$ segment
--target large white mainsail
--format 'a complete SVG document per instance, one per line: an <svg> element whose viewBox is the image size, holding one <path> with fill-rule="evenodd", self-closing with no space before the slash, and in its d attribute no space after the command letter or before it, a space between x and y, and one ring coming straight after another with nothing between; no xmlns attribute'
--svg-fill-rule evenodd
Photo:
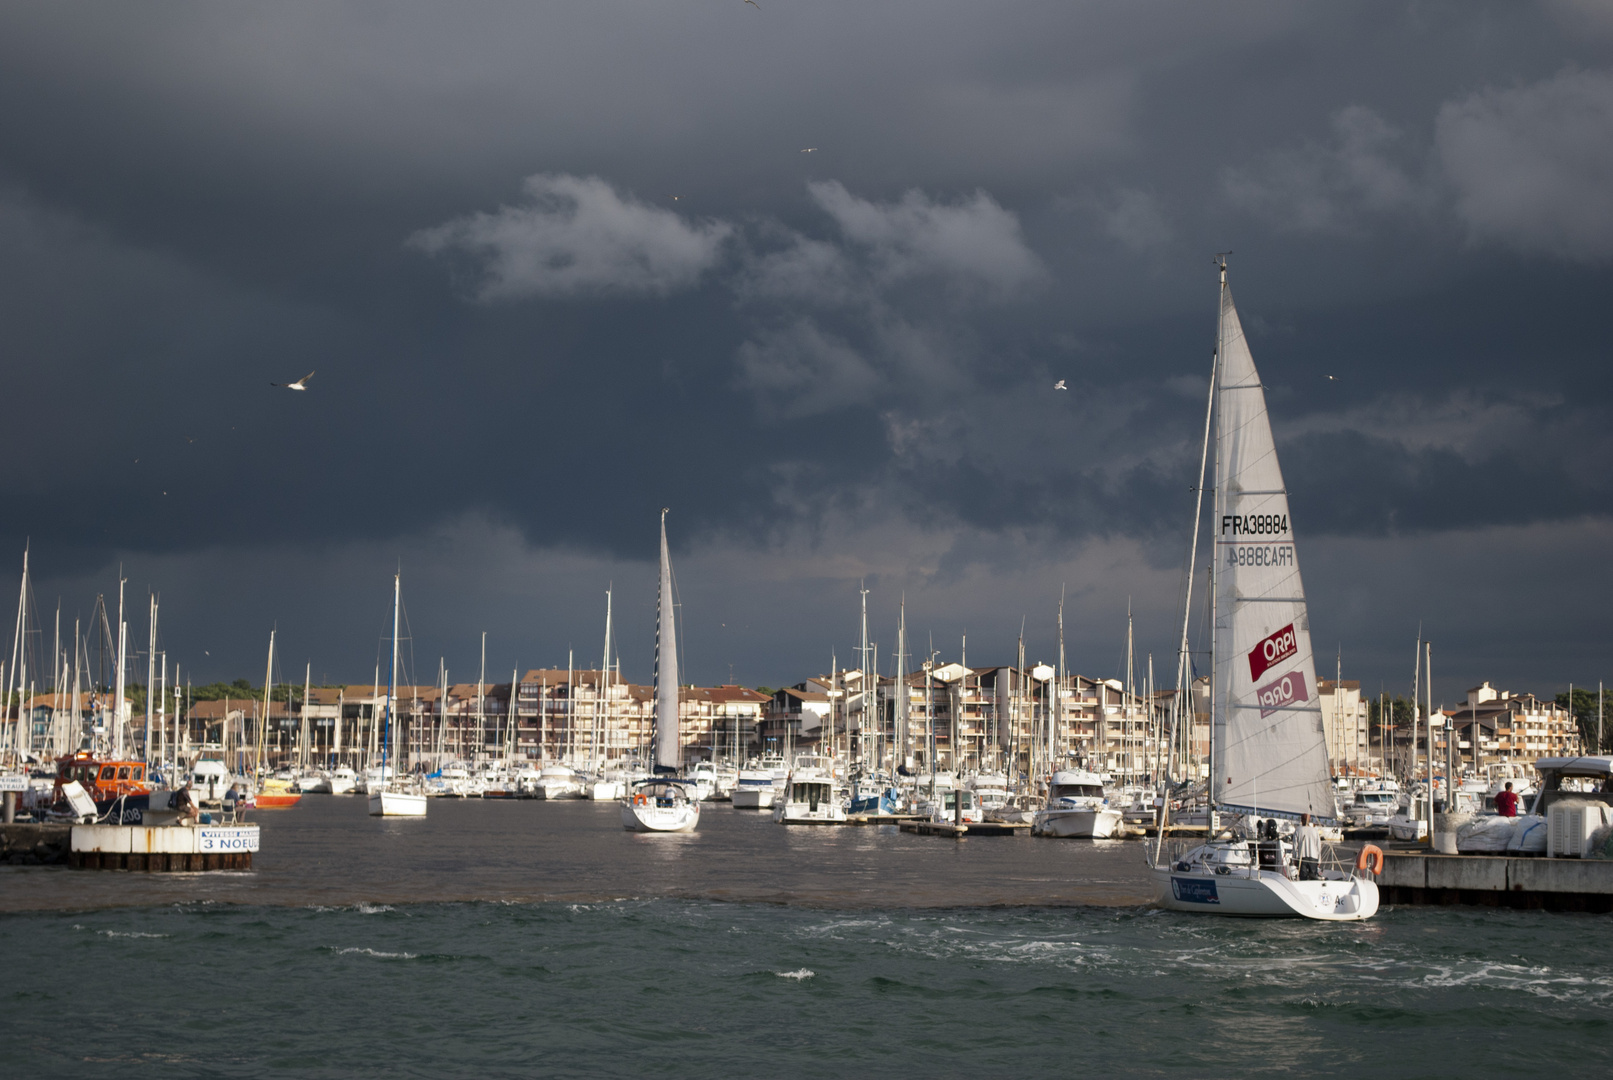
<svg viewBox="0 0 1613 1080"><path fill-rule="evenodd" d="M1321 822L1335 818L1305 600L1284 484L1274 445L1262 386L1238 318L1223 267L1221 276L1214 537L1215 626L1214 633L1214 802L1224 809L1282 815L1308 813Z"/></svg>
<svg viewBox="0 0 1613 1080"><path fill-rule="evenodd" d="M678 730L679 685L674 608L669 555L665 524L668 508L663 508L661 517L660 568L655 678L656 714L656 765L675 770L681 766L681 753Z"/></svg>

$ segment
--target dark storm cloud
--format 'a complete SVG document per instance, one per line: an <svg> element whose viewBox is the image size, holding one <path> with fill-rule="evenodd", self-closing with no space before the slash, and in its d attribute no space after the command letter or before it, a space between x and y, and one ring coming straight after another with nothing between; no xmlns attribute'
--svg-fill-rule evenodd
<svg viewBox="0 0 1613 1080"><path fill-rule="evenodd" d="M1233 281L1268 392L1301 531L1355 557L1439 561L1437 537L1458 537L1471 562L1524 542L1495 528L1579 530L1606 517L1613 455L1604 307L1613 276L1613 29L1596 4L1544 5L972 4L672 5L341 5L13 7L0 14L0 312L6 331L5 545L33 537L36 562L63 590L103 592L119 558L133 561L241 672L273 619L301 619L334 672L370 662L352 613L408 552L421 615L457 650L490 620L544 664L596 617L604 582L642 573L657 507L671 504L690 613L724 611L734 589L780 615L730 649L715 618L698 677L793 678L847 628L836 589L860 576L911 595L935 625L1006 639L1028 607L1046 621L1058 581L1073 581L1072 642L1110 656L1128 592L1169 643L1214 327L1213 251L1234 248ZM1492 582L1513 603L1607 579L1587 544L1563 542L1559 575ZM1343 558L1306 560L1319 608L1359 588ZM1607 628L1584 620L1558 632L1607 645ZM268 388L316 369L308 394ZM1502 629L1474 655L1505 652Z"/></svg>

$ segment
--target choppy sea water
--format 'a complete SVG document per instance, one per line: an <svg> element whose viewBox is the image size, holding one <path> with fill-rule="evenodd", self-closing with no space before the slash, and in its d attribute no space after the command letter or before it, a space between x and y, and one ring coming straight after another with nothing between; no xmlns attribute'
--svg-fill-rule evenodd
<svg viewBox="0 0 1613 1080"><path fill-rule="evenodd" d="M280 817L264 816L266 850L253 874L156 876L35 869L0 872L0 950L7 971L0 1027L6 1076L732 1076L1240 1076L1279 1073L1367 1076L1536 1075L1555 1068L1593 1075L1613 1061L1613 926L1606 917L1471 909L1394 909L1356 925L1242 921L1169 913L1146 906L1139 845L980 838L962 843L865 829L793 830L719 806L708 809L695 838L635 837L621 831L612 806L433 804L428 822L370 822L357 800L312 800Z"/></svg>

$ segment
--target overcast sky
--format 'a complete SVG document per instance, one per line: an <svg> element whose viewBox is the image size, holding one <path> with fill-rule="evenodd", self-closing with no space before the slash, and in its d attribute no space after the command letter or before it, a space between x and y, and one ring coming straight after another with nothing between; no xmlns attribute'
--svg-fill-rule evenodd
<svg viewBox="0 0 1613 1080"><path fill-rule="evenodd" d="M0 5L0 500L0 551L12 582L30 542L47 659L58 597L68 626L124 575L142 649L148 592L162 594L161 645L196 680L261 676L269 631L277 626L286 678L368 681L390 622L391 575L401 565L416 677L475 680L485 630L490 680L532 666L600 662L606 590L613 587L624 675L650 680L658 510L665 505L682 606L686 678L777 685L815 674L856 647L860 580L886 671L904 593L914 654L1011 663L1022 624L1030 660L1053 658L1061 588L1070 666L1095 677L1122 673L1128 602L1163 684L1171 679L1217 301L1212 253L1229 250L1231 281L1269 396L1307 585L1318 668L1404 693L1418 630L1434 641L1436 697L1451 702L1478 679L1544 693L1613 676L1609 556L1613 549L1613 9L1602 3L799 3L283 3ZM314 370L307 393L273 389Z"/></svg>

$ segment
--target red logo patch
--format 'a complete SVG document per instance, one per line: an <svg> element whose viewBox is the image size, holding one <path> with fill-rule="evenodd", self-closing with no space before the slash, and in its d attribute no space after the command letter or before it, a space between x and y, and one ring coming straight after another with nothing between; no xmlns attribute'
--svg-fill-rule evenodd
<svg viewBox="0 0 1613 1080"><path fill-rule="evenodd" d="M1297 654L1297 637L1292 622L1260 642L1248 655L1252 680L1257 680L1271 667Z"/></svg>
<svg viewBox="0 0 1613 1080"><path fill-rule="evenodd" d="M1281 708L1310 700L1303 674L1296 671L1284 676L1272 683L1260 688L1256 692L1262 719Z"/></svg>

